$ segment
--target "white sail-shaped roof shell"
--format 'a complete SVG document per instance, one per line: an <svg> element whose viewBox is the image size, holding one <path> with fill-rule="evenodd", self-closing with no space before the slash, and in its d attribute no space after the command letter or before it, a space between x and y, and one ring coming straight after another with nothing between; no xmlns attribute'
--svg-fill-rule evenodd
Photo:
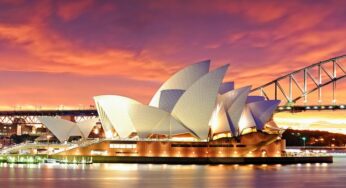
<svg viewBox="0 0 346 188"><path fill-rule="evenodd" d="M180 134L186 133L190 133L190 131L182 125L168 112L158 108L145 105L141 104L131 104L128 113L135 128L138 136L141 138L146 138L153 134L175 135Z"/></svg>
<svg viewBox="0 0 346 188"><path fill-rule="evenodd" d="M68 140L70 136L82 136L82 134L79 129L74 122L73 122L59 118L43 116L41 117L37 117L39 121L45 125L60 142L63 142Z"/></svg>
<svg viewBox="0 0 346 188"><path fill-rule="evenodd" d="M194 135L201 139L207 139L209 131L209 121L216 105L219 87L223 79L228 67L228 64L210 72L202 77L189 87L180 98L176 104L171 114L186 127L193 132Z"/></svg>
<svg viewBox="0 0 346 188"><path fill-rule="evenodd" d="M210 124L212 129L212 133L215 134L221 133L230 132L230 127L229 122L227 116L227 114L222 103L218 103L217 107L216 107L214 112L209 124Z"/></svg>
<svg viewBox="0 0 346 188"><path fill-rule="evenodd" d="M234 90L234 82L225 82L221 84L219 90L219 94L221 94L221 95L230 91Z"/></svg>
<svg viewBox="0 0 346 188"><path fill-rule="evenodd" d="M171 136L188 133L191 133L191 131L189 130L180 123L173 117L170 115L171 116L167 116L164 120L161 121L153 128L152 133L155 134L159 134L164 135Z"/></svg>
<svg viewBox="0 0 346 188"><path fill-rule="evenodd" d="M242 88L241 88L228 92L223 95L222 96L224 103L225 108L229 122L231 131L233 135L239 135L239 121L244 108L246 103L246 100L251 88L251 86L247 86Z"/></svg>
<svg viewBox="0 0 346 188"><path fill-rule="evenodd" d="M252 128L256 127L256 124L251 112L249 106L246 105L244 108L240 118L239 121L238 126L239 124L239 129L240 135L244 129L248 128Z"/></svg>
<svg viewBox="0 0 346 188"><path fill-rule="evenodd" d="M102 96L98 96L94 98L99 115L101 122L107 138L113 138L112 129L113 127L120 138L125 138L129 137L131 133L135 132L136 130L129 116L129 107L133 104L140 104L140 103L132 99L125 97L113 95L106 95Z"/></svg>
<svg viewBox="0 0 346 188"><path fill-rule="evenodd" d="M171 112L173 109L176 103L184 92L186 90L171 89L173 90L162 90L161 93L159 104L159 108L168 112Z"/></svg>
<svg viewBox="0 0 346 188"><path fill-rule="evenodd" d="M219 95L218 100L223 102L221 103L223 103L226 110L227 111L234 103L236 107L238 105L235 103L239 103L239 99L241 101L243 105L241 106L245 105L246 100L251 89L251 86L247 86L240 88L233 90L232 90L221 95ZM245 99L245 100L243 99L244 97Z"/></svg>
<svg viewBox="0 0 346 188"><path fill-rule="evenodd" d="M165 90L174 89L186 90L187 89L196 81L200 78L207 73L208 73L210 64L210 60L206 60L195 64L193 64L183 69L176 73L172 76L165 82L162 85L157 91L154 95L149 104L149 106L159 107L160 98L161 94L161 91Z"/></svg>
<svg viewBox="0 0 346 188"><path fill-rule="evenodd" d="M254 119L256 123L256 127L258 130L262 130L263 129L265 124L270 118L280 102L279 100L270 100L268 101L262 101L250 103L248 105L250 109Z"/></svg>
<svg viewBox="0 0 346 188"><path fill-rule="evenodd" d="M84 138L88 138L89 135L96 124L99 120L99 118L94 118L90 119L82 121L76 123Z"/></svg>
<svg viewBox="0 0 346 188"><path fill-rule="evenodd" d="M216 109L217 113L215 117L213 117L211 121L211 125L213 130L213 134L222 133L232 131L232 134L236 135L240 133L242 129L250 126L253 121L249 115L252 114L248 114L249 110L245 111L244 112L247 96L252 86L248 86L233 90L228 90L226 93L224 88L222 94L218 96L218 105ZM222 83L229 88L233 88L231 87L235 84L231 82L229 83ZM256 125L253 123L254 127ZM220 89L219 92L220 94Z"/></svg>
<svg viewBox="0 0 346 188"><path fill-rule="evenodd" d="M149 136L149 135L153 133L152 131L154 127L169 116L171 115L167 112L158 108L140 104L131 104L129 108L128 112L131 119L138 135L141 138L145 138Z"/></svg>
<svg viewBox="0 0 346 188"><path fill-rule="evenodd" d="M263 101L266 99L262 96L248 96L247 101L246 103L250 103L255 102Z"/></svg>
<svg viewBox="0 0 346 188"><path fill-rule="evenodd" d="M112 123L109 117L108 117L109 115L110 114L105 112L110 110L105 110L104 107L103 108L105 102L102 100L106 100L99 97L94 97L95 105L97 109L98 113L98 115L100 119L103 129L105 133L105 137L108 138L112 138L115 133L113 132L115 131L113 127ZM109 106L108 108L110 108Z"/></svg>

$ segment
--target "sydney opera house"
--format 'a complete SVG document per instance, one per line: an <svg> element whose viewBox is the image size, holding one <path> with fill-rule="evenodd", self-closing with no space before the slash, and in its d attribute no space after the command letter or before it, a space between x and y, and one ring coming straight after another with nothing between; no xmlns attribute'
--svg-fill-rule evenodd
<svg viewBox="0 0 346 188"><path fill-rule="evenodd" d="M210 61L203 61L189 66L172 75L167 81L163 83L153 96L148 105L124 96L112 95L104 95L94 97L95 104L99 117L79 122L74 122L55 117L39 117L40 121L48 128L54 137L62 143L67 141L72 137L78 137L86 141L78 147L71 148L60 151L57 155L75 155L92 156L96 155L113 156L156 157L247 157L280 156L285 149L285 142L281 138L281 131L272 120L272 115L280 101L268 100L261 96L249 96L251 86L236 88L233 82L223 82L229 65L225 65L210 71ZM99 138L90 139L90 135L96 124L100 126L104 134Z"/></svg>

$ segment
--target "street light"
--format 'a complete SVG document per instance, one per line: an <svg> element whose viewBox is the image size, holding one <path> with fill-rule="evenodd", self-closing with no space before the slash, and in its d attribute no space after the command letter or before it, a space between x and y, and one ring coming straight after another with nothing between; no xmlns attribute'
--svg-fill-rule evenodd
<svg viewBox="0 0 346 188"><path fill-rule="evenodd" d="M304 149L305 149L305 145L306 137L302 137Z"/></svg>
<svg viewBox="0 0 346 188"><path fill-rule="evenodd" d="M333 147L335 146L335 138L332 138L331 144L332 142L331 147Z"/></svg>
<svg viewBox="0 0 346 188"><path fill-rule="evenodd" d="M49 141L52 136L51 135L47 135L47 157L48 159L49 149L50 149L49 146Z"/></svg>

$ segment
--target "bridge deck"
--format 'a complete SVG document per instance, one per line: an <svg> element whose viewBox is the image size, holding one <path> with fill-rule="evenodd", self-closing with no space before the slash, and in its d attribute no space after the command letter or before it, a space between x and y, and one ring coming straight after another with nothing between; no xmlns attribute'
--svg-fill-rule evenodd
<svg viewBox="0 0 346 188"><path fill-rule="evenodd" d="M81 110L17 110L19 111L15 110L11 111L12 110L6 111L0 111L0 116L98 116L97 110L95 109L86 109Z"/></svg>
<svg viewBox="0 0 346 188"><path fill-rule="evenodd" d="M96 109L71 109L69 110L10 110L0 111L0 116L98 116L98 113ZM307 111L311 111L332 110L346 110L346 104L344 105L321 105L299 106L280 106L277 108L277 112L289 111L294 112Z"/></svg>

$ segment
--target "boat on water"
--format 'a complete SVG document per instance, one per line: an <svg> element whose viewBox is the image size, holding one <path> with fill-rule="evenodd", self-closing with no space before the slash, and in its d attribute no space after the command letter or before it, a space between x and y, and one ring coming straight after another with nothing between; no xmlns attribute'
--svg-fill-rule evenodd
<svg viewBox="0 0 346 188"><path fill-rule="evenodd" d="M93 163L92 160L84 160L86 159L77 160L75 159L70 161L66 159L58 160L60 159L49 158L47 158L43 160L43 163L46 164L91 164Z"/></svg>
<svg viewBox="0 0 346 188"><path fill-rule="evenodd" d="M47 158L43 160L43 163L48 164L58 164L58 161L60 160L49 158Z"/></svg>

